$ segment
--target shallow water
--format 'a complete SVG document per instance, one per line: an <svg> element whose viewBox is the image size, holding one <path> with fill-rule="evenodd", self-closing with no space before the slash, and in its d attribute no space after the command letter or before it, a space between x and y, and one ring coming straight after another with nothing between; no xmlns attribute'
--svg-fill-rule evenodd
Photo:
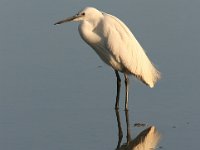
<svg viewBox="0 0 200 150"><path fill-rule="evenodd" d="M118 129L117 120L114 108L116 89L116 79L113 71L103 63L89 47L79 38L76 22L59 26L52 26L56 21L72 15L78 10L86 6L94 6L117 16L127 24L134 33L138 40L147 52L149 56L162 72L162 78L154 89L150 89L131 77L129 109L129 119L132 138L136 137L140 132L149 126L154 125L162 136L158 149L183 150L198 149L200 130L199 109L200 101L199 78L200 74L199 63L200 52L199 47L199 28L200 24L199 15L200 0L185 1L173 0L166 1L150 0L130 1L125 3L121 1L112 2L70 1L25 1L21 0L11 1L2 0L0 4L0 17L1 21L0 28L0 139L0 149L5 150L38 150L91 149L116 149L118 140ZM126 121L124 109L124 85L122 85L120 101L120 111L124 136L121 143L126 143ZM146 125L145 126L135 127L137 123Z"/></svg>

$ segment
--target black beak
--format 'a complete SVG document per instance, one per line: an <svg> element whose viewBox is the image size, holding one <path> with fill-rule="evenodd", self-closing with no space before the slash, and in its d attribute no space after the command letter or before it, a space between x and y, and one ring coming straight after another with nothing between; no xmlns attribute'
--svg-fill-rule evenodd
<svg viewBox="0 0 200 150"><path fill-rule="evenodd" d="M59 21L55 23L54 24L54 25L61 24L67 22L68 22L72 21L80 16L76 15L71 17L70 17L63 20Z"/></svg>

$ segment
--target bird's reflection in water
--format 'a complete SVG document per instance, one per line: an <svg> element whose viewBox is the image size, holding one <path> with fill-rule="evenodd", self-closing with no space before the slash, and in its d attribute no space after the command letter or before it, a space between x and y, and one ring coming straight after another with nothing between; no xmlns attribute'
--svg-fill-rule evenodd
<svg viewBox="0 0 200 150"><path fill-rule="evenodd" d="M130 125L129 120L129 115L128 111L125 111L126 119L127 130L127 134L126 139L127 137L127 142L121 145L122 140L123 136L123 133L121 123L120 115L118 110L116 110L116 114L118 126L118 142L116 150L152 150L156 149L158 143L160 139L160 135L156 128L153 126L151 126L147 128L140 133L138 134L136 138L132 140L131 137Z"/></svg>

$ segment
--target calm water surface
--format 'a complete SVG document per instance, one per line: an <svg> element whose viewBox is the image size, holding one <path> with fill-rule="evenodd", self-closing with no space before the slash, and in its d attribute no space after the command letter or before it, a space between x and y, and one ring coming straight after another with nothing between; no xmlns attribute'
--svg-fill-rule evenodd
<svg viewBox="0 0 200 150"><path fill-rule="evenodd" d="M128 25L153 61L158 67L162 73L162 78L154 89L149 89L133 78L131 80L129 110L129 117L130 131L133 139L143 130L154 124L162 137L157 149L176 150L194 150L199 149L200 123L199 99L200 95L199 81L200 71L199 67L200 49L200 36L199 32L200 22L199 18L200 10L200 0L174 0L162 1L158 0L122 1L109 2L73 1L57 1L37 0L33 1L15 0L1 0L0 5L0 117L0 150L71 150L78 149L113 150L117 147L118 139L118 125L114 108L116 89L115 76L113 71L100 60L89 46L84 43L79 36L76 23L63 24L62 26L52 26L56 21L72 15L85 6L94 6L119 17ZM124 85L122 91L120 99L120 110L121 120L124 137L121 142L126 143L126 119L124 110ZM145 126L135 127L137 123L145 124Z"/></svg>

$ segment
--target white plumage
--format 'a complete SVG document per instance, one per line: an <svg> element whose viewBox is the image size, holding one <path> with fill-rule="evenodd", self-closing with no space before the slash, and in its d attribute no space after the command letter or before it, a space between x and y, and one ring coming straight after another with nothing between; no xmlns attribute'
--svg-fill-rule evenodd
<svg viewBox="0 0 200 150"><path fill-rule="evenodd" d="M127 75L130 74L134 75L136 77L150 87L154 87L155 84L160 77L160 72L156 69L147 56L145 52L138 42L134 36L125 24L116 17L91 7L87 7L74 16L58 22L54 24L60 24L64 22L73 21L80 21L79 28L79 32L83 40L92 47L103 61L114 69L117 77L118 83L121 81L119 77L118 71L124 73L126 82L126 106L128 101L128 79ZM119 93L117 93L117 96L119 100ZM119 89L120 84L118 84ZM117 100L116 105L118 104Z"/></svg>

